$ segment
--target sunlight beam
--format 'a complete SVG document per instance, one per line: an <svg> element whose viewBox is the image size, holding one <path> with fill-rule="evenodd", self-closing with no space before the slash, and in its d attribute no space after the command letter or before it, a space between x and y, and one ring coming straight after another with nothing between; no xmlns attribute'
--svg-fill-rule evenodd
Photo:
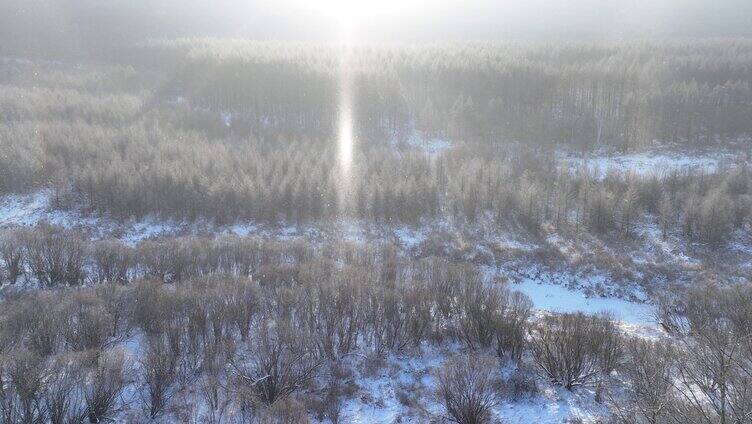
<svg viewBox="0 0 752 424"><path fill-rule="evenodd" d="M337 148L338 154L339 176L339 210L341 215L347 215L354 203L352 185L352 171L354 136L353 124L354 115L353 111L352 72L351 56L352 52L352 43L350 22L341 22L341 36L342 48L340 57L339 80L339 91Z"/></svg>
<svg viewBox="0 0 752 424"><path fill-rule="evenodd" d="M414 10L418 10L423 1L409 0L314 0L309 3L309 6L328 17L337 21L341 24L346 23L351 24L359 21L391 15L397 15L409 9Z"/></svg>

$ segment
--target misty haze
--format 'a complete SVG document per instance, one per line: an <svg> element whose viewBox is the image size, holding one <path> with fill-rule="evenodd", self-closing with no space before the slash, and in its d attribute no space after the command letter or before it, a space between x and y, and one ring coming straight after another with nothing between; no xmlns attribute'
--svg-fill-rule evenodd
<svg viewBox="0 0 752 424"><path fill-rule="evenodd" d="M0 5L0 424L158 423L233 424L453 423L462 424L752 424L752 1L748 0L213 0L1 0Z"/></svg>

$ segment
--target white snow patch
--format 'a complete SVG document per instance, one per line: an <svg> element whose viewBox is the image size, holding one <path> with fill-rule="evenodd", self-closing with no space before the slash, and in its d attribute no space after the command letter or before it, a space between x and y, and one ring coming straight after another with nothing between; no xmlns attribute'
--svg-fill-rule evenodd
<svg viewBox="0 0 752 424"><path fill-rule="evenodd" d="M279 234L279 238L283 240L288 240L294 238L298 236L298 230L297 226L291 225L281 227L278 233Z"/></svg>
<svg viewBox="0 0 752 424"><path fill-rule="evenodd" d="M594 297L588 297L578 290L570 290L565 287L529 278L525 278L509 287L527 295L532 301L535 308L546 311L562 313L582 312L588 314L595 314L603 312L611 313L616 320L631 324L643 326L654 326L655 324L653 308L649 305L616 298Z"/></svg>
<svg viewBox="0 0 752 424"><path fill-rule="evenodd" d="M713 153L692 155L681 153L644 152L631 154L594 156L583 158L579 158L564 154L560 161L573 170L584 168L597 177L602 178L612 172L623 174L648 175L664 175L669 172L680 171L695 173L712 173L718 171L724 163L730 164L735 156L729 153Z"/></svg>
<svg viewBox="0 0 752 424"><path fill-rule="evenodd" d="M245 222L243 223L235 223L228 229L227 233L232 234L239 236L244 237L257 232L259 227L254 223L250 222Z"/></svg>
<svg viewBox="0 0 752 424"><path fill-rule="evenodd" d="M6 196L0 200L0 227L11 226L34 226L42 220L48 208L49 197L49 193L45 191L41 191L28 195L12 195Z"/></svg>
<svg viewBox="0 0 752 424"><path fill-rule="evenodd" d="M77 228L93 229L100 233L108 231L111 227L110 223L104 222L95 217L84 216L74 211L54 210L49 207L52 192L48 190L40 190L34 193L23 195L11 195L0 198L0 228L6 227L21 226L31 227L36 226L43 222L68 229Z"/></svg>
<svg viewBox="0 0 752 424"><path fill-rule="evenodd" d="M234 117L233 113L229 112L222 112L221 111L220 116L225 126L230 127L232 124Z"/></svg>
<svg viewBox="0 0 752 424"><path fill-rule="evenodd" d="M418 351L399 355L391 354L385 360L384 366L369 375L364 375L359 366L354 368L354 379L360 389L356 396L345 400L341 413L345 423L419 423L426 422L426 416L416 417L408 413L408 408L400 403L399 396L400 391L413 396L433 414L439 412L440 406L431 399L435 386L435 381L431 373L447 359L447 353L425 342ZM416 388L422 392L415 393ZM457 351L455 346L451 351Z"/></svg>
<svg viewBox="0 0 752 424"><path fill-rule="evenodd" d="M365 228L362 223L354 220L343 220L334 224L334 230L335 234L340 234L343 240L355 243L365 243L369 239Z"/></svg>
<svg viewBox="0 0 752 424"><path fill-rule="evenodd" d="M498 244L503 247L510 249L518 250L527 252L531 252L535 250L537 246L527 243L522 242L517 240L509 239L498 240Z"/></svg>
<svg viewBox="0 0 752 424"><path fill-rule="evenodd" d="M435 137L425 136L419 131L415 130L403 140L394 139L390 142L394 146L404 143L406 145L414 148L421 149L430 154L437 154L452 147L453 143L446 139Z"/></svg>
<svg viewBox="0 0 752 424"><path fill-rule="evenodd" d="M665 256L675 263L691 265L699 265L701 262L688 256L679 248L685 244L673 242L671 237L664 238L661 230L655 222L654 218L640 226L641 230L641 236L653 247L658 249L659 253ZM638 262L640 261L644 262L649 259L638 258Z"/></svg>
<svg viewBox="0 0 752 424"><path fill-rule="evenodd" d="M129 227L120 238L125 244L134 245L141 241L169 234L173 234L179 225L177 223L170 221L166 221L153 217L148 217L142 220L136 221L131 225Z"/></svg>
<svg viewBox="0 0 752 424"><path fill-rule="evenodd" d="M384 365L372 375L365 376L355 368L354 379L360 390L344 402L341 416L344 421L350 423L380 423L389 424L397 422L408 423L440 422L447 414L439 399L433 395L438 387L434 373L446 360L461 353L461 347L457 345L438 347L425 342L416 353L400 355L389 355ZM541 392L516 401L500 397L498 404L492 410L493 418L511 424L545 423L558 424L575 417L579 418L588 423L608 415L608 409L603 405L595 402L593 390L579 389L571 392L550 383L543 379L536 379ZM413 408L399 402L400 392L418 402L418 406ZM499 372L504 376L504 371L500 365Z"/></svg>
<svg viewBox="0 0 752 424"><path fill-rule="evenodd" d="M517 424L539 423L544 424L559 424L573 418L578 418L587 423L595 422L607 414L607 408L594 402L594 394L586 390L579 390L575 392L571 392L561 387L552 386L544 389L540 395L527 400L505 403L496 408L495 412L502 417L504 423Z"/></svg>
<svg viewBox="0 0 752 424"><path fill-rule="evenodd" d="M394 229L394 234L397 238L401 244L403 246L409 249L419 245L425 241L427 237L424 229L418 230L411 229L406 227Z"/></svg>
<svg viewBox="0 0 752 424"><path fill-rule="evenodd" d="M0 228L17 226L26 227L35 227L42 223L46 223L68 229L78 229L87 231L92 239L99 239L115 236L127 244L134 245L143 240L167 234L175 234L181 229L189 228L195 232L209 224L201 221L191 222L180 222L162 219L154 216L148 216L139 220L129 220L124 223L120 223L104 215L98 214L86 215L76 210L59 210L50 208L49 204L53 194L50 190L43 189L31 194L6 196L0 199Z"/></svg>
<svg viewBox="0 0 752 424"><path fill-rule="evenodd" d="M520 240L511 234L498 234L492 231L490 237L496 245L497 247L505 249L522 251L525 252L531 252L535 250L540 246L535 245L537 244L530 243Z"/></svg>

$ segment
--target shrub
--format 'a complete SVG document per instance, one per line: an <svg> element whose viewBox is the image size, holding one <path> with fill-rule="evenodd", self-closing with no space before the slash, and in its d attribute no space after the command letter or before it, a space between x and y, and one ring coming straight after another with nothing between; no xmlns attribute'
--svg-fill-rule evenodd
<svg viewBox="0 0 752 424"><path fill-rule="evenodd" d="M60 355L52 360L48 366L49 375L44 385L43 402L47 417L51 424L82 423L87 415L82 389L83 367L79 357L68 355Z"/></svg>
<svg viewBox="0 0 752 424"><path fill-rule="evenodd" d="M68 347L74 351L97 350L103 349L112 341L113 331L115 324L101 300L95 294L81 293L72 296L63 306L60 312L61 320L63 324L63 336Z"/></svg>
<svg viewBox="0 0 752 424"><path fill-rule="evenodd" d="M471 356L465 356L448 361L438 372L437 376L438 382L437 394L447 411L451 420L459 424L483 424L491 422L491 410L498 402L499 381L496 371L496 361L491 358Z"/></svg>
<svg viewBox="0 0 752 424"><path fill-rule="evenodd" d="M364 300L362 306L364 317L364 339L375 355L383 355L389 351L399 351L410 345L419 343L430 324L430 298L420 295L421 289L404 285L398 287L378 285L372 282L365 287Z"/></svg>
<svg viewBox="0 0 752 424"><path fill-rule="evenodd" d="M40 292L20 299L12 305L7 302L4 306L6 311L5 332L14 344L19 344L43 357L47 357L59 352L62 346L62 324L58 297L46 292Z"/></svg>
<svg viewBox="0 0 752 424"><path fill-rule="evenodd" d="M476 276L465 279L460 290L457 308L459 336L472 349L476 349L490 347L494 341L497 329L502 320L503 292L496 287L484 283Z"/></svg>
<svg viewBox="0 0 752 424"><path fill-rule="evenodd" d="M538 387L536 381L526 372L522 370L515 370L506 381L507 391L512 400L520 400L520 399L532 396L538 393Z"/></svg>
<svg viewBox="0 0 752 424"><path fill-rule="evenodd" d="M98 355L94 365L89 371L85 381L84 395L87 415L90 423L106 422L118 408L118 402L125 389L131 382L131 375L133 371L132 365L122 350L112 350Z"/></svg>
<svg viewBox="0 0 752 424"><path fill-rule="evenodd" d="M105 240L95 243L91 249L92 281L100 283L104 282L117 283L125 283L129 281L131 270L134 264L134 256L132 250L118 241Z"/></svg>
<svg viewBox="0 0 752 424"><path fill-rule="evenodd" d="M547 316L532 332L531 343L535 362L543 375L569 389L595 381L602 373L606 373L613 369L620 354L620 336L615 325L611 319L605 316L593 317L579 313Z"/></svg>
<svg viewBox="0 0 752 424"><path fill-rule="evenodd" d="M319 354L333 360L337 360L352 351L356 344L361 329L361 319L358 302L360 295L358 288L363 276L357 274L352 276L322 278L321 281L317 281L306 287L306 293L304 297L305 321L312 334L312 338Z"/></svg>
<svg viewBox="0 0 752 424"><path fill-rule="evenodd" d="M43 402L45 383L48 372L44 358L34 352L17 350L0 358L0 374L6 382L0 389L0 398L1 416L10 418L8 422L18 422L41 423L45 418L45 413Z"/></svg>
<svg viewBox="0 0 752 424"><path fill-rule="evenodd" d="M86 278L85 266L87 257L85 245L79 236L75 233L50 227L44 227L27 237L26 250L28 257L29 266L33 275L41 285L52 287L67 284L72 286L82 284Z"/></svg>
<svg viewBox="0 0 752 424"><path fill-rule="evenodd" d="M620 396L609 396L609 403L618 422L626 424L631 423L645 423L656 424L670 422L673 417L677 417L676 411L677 401L673 384L674 374L678 359L675 349L666 341L651 341L639 339L632 339L624 346L628 359L620 368L631 388L629 401Z"/></svg>
<svg viewBox="0 0 752 424"><path fill-rule="evenodd" d="M232 382L233 390L237 397L238 402L242 405L264 404L268 406L274 404L277 400L285 398L306 385L314 376L320 364L305 344L301 344L299 340L305 340L305 336L283 323L275 323L276 328L270 328L271 323L262 323L262 327L253 340L249 354L240 356L232 364L233 371Z"/></svg>
<svg viewBox="0 0 752 424"><path fill-rule="evenodd" d="M4 272L0 274L0 283L1 285L4 277L9 284L15 284L18 280L25 272L25 265L26 251L24 247L24 239L28 237L25 231L21 230L10 230L0 235L0 263Z"/></svg>
<svg viewBox="0 0 752 424"><path fill-rule="evenodd" d="M525 295L519 292L511 292L504 290L504 295L503 308L500 315L500 319L497 323L495 331L496 345L496 350L499 357L508 357L517 360L521 357L526 344L526 337L528 330L528 321L530 317L533 304L531 300Z"/></svg>
<svg viewBox="0 0 752 424"><path fill-rule="evenodd" d="M143 383L141 396L148 410L149 417L153 419L160 415L175 392L176 385L178 378L178 360L177 353L173 350L167 337L159 336L153 336L148 339L146 350L141 357L141 366L143 374Z"/></svg>

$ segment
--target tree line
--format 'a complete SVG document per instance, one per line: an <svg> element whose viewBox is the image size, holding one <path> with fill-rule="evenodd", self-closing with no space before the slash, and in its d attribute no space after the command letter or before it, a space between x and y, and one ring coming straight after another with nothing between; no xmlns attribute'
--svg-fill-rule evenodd
<svg viewBox="0 0 752 424"><path fill-rule="evenodd" d="M647 215L660 225L664 235L675 234L713 245L721 245L734 230L749 227L752 178L744 159L712 173L673 171L644 175L627 174L595 175L584 169L568 169L557 164L552 153L529 153L525 148L479 147L464 144L435 157L419 151L399 151L387 146L356 145L345 191L335 144L319 138L279 141L207 139L196 131L180 130L151 119L122 128L109 128L81 123L0 123L0 145L5 153L0 159L0 189L8 194L41 189L50 192L51 206L105 214L122 219L143 217L151 214L180 219L208 218L220 224L246 220L305 224L352 218L382 223L421 223L449 218L463 222L491 219L500 225L522 225L534 233L550 225L562 230L586 230L598 234L630 234Z"/></svg>
<svg viewBox="0 0 752 424"><path fill-rule="evenodd" d="M692 42L569 44L480 43L470 44L413 46L359 45L350 50L355 128L365 139L401 139L417 130L427 135L466 141L493 142L518 140L536 146L557 143L588 150L606 145L626 150L637 149L656 140L694 146L706 146L751 135L752 109L750 43L746 39L730 39ZM185 99L193 110L232 114L232 130L242 137L333 136L337 131L343 46L326 44L265 42L219 39L177 39L122 46L117 59L85 60L80 68L63 64L3 63L0 80L9 85L25 84L36 88L36 93L10 92L17 99L31 100L41 94L62 104L75 100L79 93L62 91L44 92L40 90L72 88L147 96L149 107L177 98ZM90 101L107 109L113 99L99 98ZM8 117L16 117L19 111L8 110ZM131 110L138 99L127 99Z"/></svg>
<svg viewBox="0 0 752 424"><path fill-rule="evenodd" d="M750 44L746 39L688 42L561 45L490 44L408 47L370 45L356 46L351 54L356 128L366 136L396 138L417 129L428 134L462 140L497 141L518 140L534 144L565 143L584 150L607 144L630 150L657 140L695 145L706 145L751 134L752 106ZM174 75L164 91L183 94L197 105L215 110L237 112L238 130L245 134L264 134L270 130L290 134L327 134L336 129L341 56L345 49L339 46L212 39L190 39L153 43L143 47L142 54L161 69L174 69Z"/></svg>
<svg viewBox="0 0 752 424"><path fill-rule="evenodd" d="M750 205L748 158L741 156L738 166L702 176L666 171L656 175L611 175L601 178L579 169L560 169L551 149L530 141L511 143L456 142L451 151L429 156L418 150L396 149L361 130L353 147L354 158L344 191L335 137L317 129L303 129L294 135L279 128L253 135L242 130L243 116L237 105L222 105L222 90L209 84L215 72L233 95L252 97L254 102L276 102L275 96L306 95L306 107L321 113L332 105L305 90L331 91L337 88L306 81L306 89L286 80L313 70L322 79L337 73L336 49L331 46L314 55L308 45L188 40L149 44L136 53L149 57L156 71L133 59L136 67L95 65L81 68L20 62L3 63L0 92L0 150L0 192L8 194L43 189L52 192L52 207L105 213L120 219L156 214L176 219L208 218L220 223L250 220L273 222L313 223L348 217L385 223L417 223L444 218L470 222L490 216L502 225L523 225L535 232L542 227L585 229L601 234L611 232L629 233L635 221L649 215L657 220L665 234L678 233L706 243L721 244L733 230L748 226ZM724 41L689 46L678 44L634 46L485 46L402 48L371 47L355 51L355 67L366 75L384 69L430 69L400 86L407 87L423 82L437 95L443 91L429 85L432 75L464 69L462 78L506 68L494 63L516 57L537 63L561 63L556 69L567 69L584 62L602 67L605 54L672 68L660 81L700 80L707 84L745 78L744 41ZM166 78L167 69L190 74L193 66L210 66L212 70L197 71L215 101L196 100L179 78ZM249 90L234 87L233 78L243 77L246 62L254 64L247 69L267 72L263 78L248 77ZM264 112L260 123L247 124L257 129L281 119ZM189 105L165 102L170 93L186 96ZM218 111L236 110L229 127ZM483 66L473 61L483 57L495 58ZM275 105L271 109L287 115L287 106ZM461 82L446 80L442 85L456 88ZM358 106L361 116L378 117ZM381 101L400 97L380 93ZM437 121L447 124L452 122L446 115ZM383 68L376 65L394 60L393 64ZM482 86L497 87L488 80ZM661 65L654 61L667 55ZM532 122L525 118L509 122Z"/></svg>

